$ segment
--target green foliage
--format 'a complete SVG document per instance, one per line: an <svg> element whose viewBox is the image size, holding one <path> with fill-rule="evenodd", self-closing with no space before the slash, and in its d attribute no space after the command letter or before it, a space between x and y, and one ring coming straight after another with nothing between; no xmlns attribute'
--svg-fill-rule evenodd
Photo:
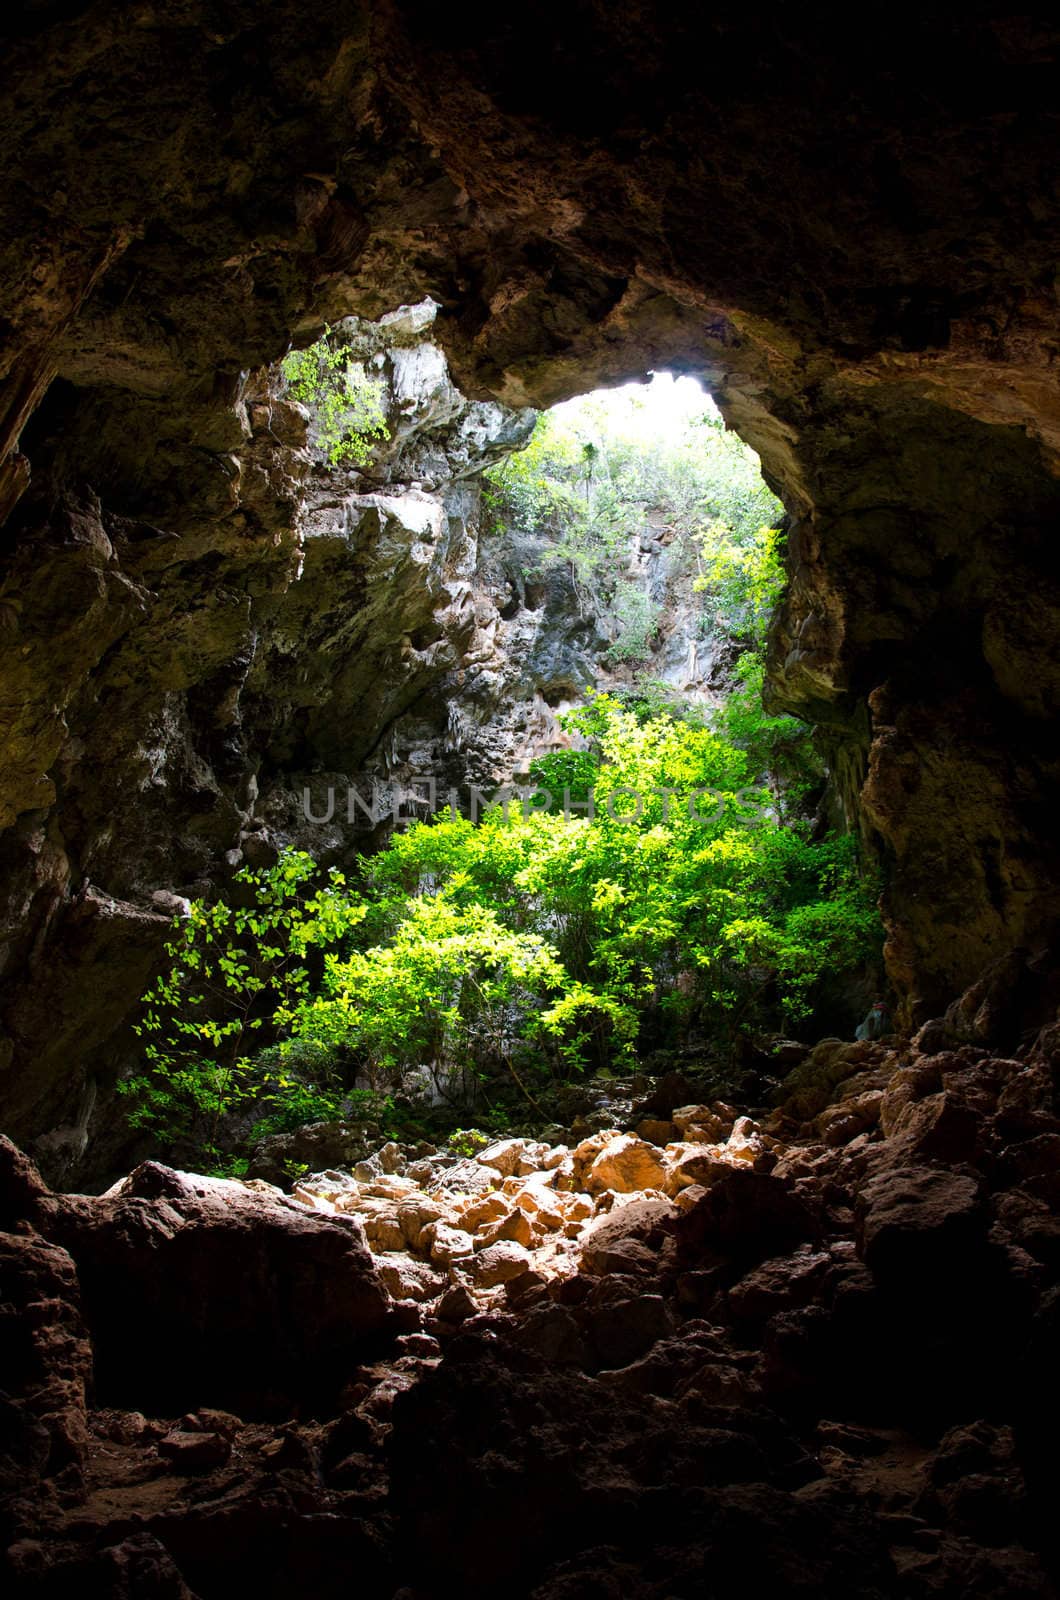
<svg viewBox="0 0 1060 1600"><path fill-rule="evenodd" d="M528 1009L563 986L563 972L542 935L512 930L486 904L462 903L442 893L421 893L405 899L388 942L344 957L327 956L322 991L280 1011L279 1019L301 1037L353 1050L361 1058L374 1084L410 1065L427 1064L438 1076L451 1062L481 1069L496 1064L511 1065L510 1013Z"/></svg>
<svg viewBox="0 0 1060 1600"><path fill-rule="evenodd" d="M244 903L194 901L188 918L176 920L174 937L166 947L170 965L144 997L144 1010L136 1031L144 1040L144 1069L117 1085L130 1102L129 1121L170 1145L184 1140L219 1161L222 1124L236 1112L262 1110L270 1132L291 1124L296 1104L302 1121L328 1114L335 1101L332 1061L317 1047L290 1040L268 1049L277 1013L312 991L308 953L337 946L364 917L364 908L347 890L343 875L332 871L322 883L310 856L290 851L273 869L238 873L233 887Z"/></svg>
<svg viewBox="0 0 1060 1600"><path fill-rule="evenodd" d="M769 785L777 815L782 820L795 820L805 813L808 804L823 782L825 766L815 748L810 726L793 716L768 712L764 705L765 664L762 650L748 650L740 657L734 669L735 685L710 721L720 735L747 754L752 769Z"/></svg>
<svg viewBox="0 0 1060 1600"><path fill-rule="evenodd" d="M697 590L710 592L715 600L715 614L733 638L740 639L760 648L764 643L770 619L783 594L785 575L782 558L783 538L777 529L762 525L752 531L737 528L720 517L697 532L701 568L693 586Z"/></svg>
<svg viewBox="0 0 1060 1600"><path fill-rule="evenodd" d="M628 1060L651 1015L693 1014L721 1039L736 1020L794 1020L803 1015L822 976L856 965L871 950L876 926L872 888L859 880L853 839L814 841L806 824L780 825L751 757L714 730L661 715L643 718L600 695L562 720L590 749L556 752L533 764L532 777L553 794L550 810L494 807L477 826L463 818L419 824L395 838L368 866L370 885L386 915L372 925L388 931L352 960L330 964L324 992L306 999L293 1020L296 1031L348 1044L385 1071L421 1061L469 1063L479 1074L535 1061L559 1073ZM584 798L592 782L595 815L563 814L563 799Z"/></svg>
<svg viewBox="0 0 1060 1600"><path fill-rule="evenodd" d="M639 674L631 684L615 686L610 692L612 700L620 709L630 712L639 723L663 718L701 728L707 726L707 716L703 707L687 699L666 680Z"/></svg>
<svg viewBox="0 0 1060 1600"><path fill-rule="evenodd" d="M734 639L746 645L734 668L734 686L711 721L717 733L746 753L756 776L769 784L777 816L792 821L803 813L808 799L823 779L823 765L814 748L810 726L791 716L774 714L765 708L765 647L769 623L784 590L783 539L776 529L763 526L740 533L718 520L698 536L700 571L693 587L710 595L718 619Z"/></svg>
<svg viewBox="0 0 1060 1600"><path fill-rule="evenodd" d="M357 1110L350 1103L371 1093L376 1114L407 1068L429 1067L440 1085L457 1077L465 1088L511 1080L531 1103L547 1078L629 1065L640 1042L696 1023L724 1050L742 1027L804 1019L822 979L853 968L875 952L879 939L873 887L860 879L853 837L814 839L805 823L780 824L760 783L755 755L713 729L667 716L638 714L601 694L562 720L587 748L554 752L534 764L533 780L552 789L552 809L493 806L477 826L462 817L415 824L363 865L365 882L356 895L334 871L322 882L305 855L289 854L271 871L241 873L236 883L249 904L195 905L170 946L172 965L145 999L146 1070L122 1086L133 1102L133 1121L166 1139L192 1139L217 1161L220 1120L251 1104L259 1114L255 1135ZM586 797L592 788L592 812L563 815L564 788ZM344 1087L353 1068L369 1077L372 1092Z"/></svg>
<svg viewBox="0 0 1060 1600"><path fill-rule="evenodd" d="M351 358L348 348L333 339L329 328L321 339L305 349L291 351L281 362L281 375L292 398L310 407L313 414L312 429L315 441L333 467L347 461L357 465L366 464L374 440L389 438L382 401L383 384L368 377L363 364Z"/></svg>
<svg viewBox="0 0 1060 1600"><path fill-rule="evenodd" d="M563 798L565 791L570 804L581 804L585 802L596 777L598 762L589 752L575 749L562 749L547 753L531 762L529 772L532 782L539 785L553 797L549 810L561 813L564 809Z"/></svg>
<svg viewBox="0 0 1060 1600"><path fill-rule="evenodd" d="M701 570L717 566L716 579L727 580L719 564L730 545L737 564L759 528L775 525L782 508L761 479L757 457L713 413L677 419L664 441L644 427L647 401L632 390L615 395L582 397L543 414L528 445L485 474L487 506L499 523L543 540L543 564L565 564L584 610L613 618L619 631L611 652L611 661L635 664L648 658L658 613L641 579L626 570L646 524L665 526L678 535L678 549L699 554ZM770 604L764 590L758 600L764 609Z"/></svg>
<svg viewBox="0 0 1060 1600"><path fill-rule="evenodd" d="M544 562L564 562L583 604L609 613L618 628L611 661L635 664L649 658L658 615L646 587L630 574L629 556L647 517L668 519L714 618L742 648L734 690L714 712L677 703L666 684L642 678L616 696L596 695L560 720L574 745L533 761L526 804L491 808L480 823L446 817L414 825L361 865L356 893L338 873L319 875L309 857L291 852L269 871L240 873L227 903L196 903L168 946L170 966L144 999L144 1068L124 1084L133 1122L169 1145L186 1143L233 1171L243 1157L224 1154L224 1124L240 1119L253 1138L340 1116L396 1132L411 1114L396 1098L408 1069L426 1070L442 1094L454 1092L487 1128L504 1128L509 1085L532 1104L553 1079L629 1067L638 1050L704 1033L723 1057L744 1029L797 1025L810 1015L823 982L873 959L881 943L873 883L860 872L855 838L816 836L804 812L822 771L805 725L763 707L764 647L770 616L784 585L776 503L759 478L756 459L715 419L678 427L662 449L591 401L542 417L529 447L486 475L493 509L545 543ZM290 390L316 406L319 438L331 460L364 460L375 422L355 401L362 378L327 339L284 363ZM450 1147L469 1154L490 1136L463 1127Z"/></svg>
<svg viewBox="0 0 1060 1600"><path fill-rule="evenodd" d="M465 1129L460 1128L453 1131L447 1142L448 1148L452 1154L466 1158L472 1157L490 1144L492 1136L476 1128Z"/></svg>
<svg viewBox="0 0 1060 1600"><path fill-rule="evenodd" d="M621 629L618 636L607 654L612 662L639 662L649 659L651 652L651 643L658 626L660 611L643 588L631 580L623 579L617 585L612 607Z"/></svg>

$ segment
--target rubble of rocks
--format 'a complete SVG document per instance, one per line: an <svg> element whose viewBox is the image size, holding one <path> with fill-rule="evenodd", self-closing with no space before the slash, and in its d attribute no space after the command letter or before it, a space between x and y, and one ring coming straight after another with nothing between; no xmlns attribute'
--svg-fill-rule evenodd
<svg viewBox="0 0 1060 1600"><path fill-rule="evenodd" d="M574 1277L580 1270L595 1271L600 1223L633 1200L654 1199L668 1215L690 1208L716 1179L755 1162L768 1150L779 1156L787 1148L726 1106L691 1105L676 1109L669 1120L644 1121L636 1135L605 1129L569 1148L523 1138L505 1138L466 1158L439 1153L428 1146L412 1160L392 1141L350 1171L327 1171L299 1181L292 1198L328 1216L352 1216L359 1220L385 1286L394 1300L413 1300L444 1321L458 1321L475 1312L507 1304L510 1286L532 1276L538 1285Z"/></svg>
<svg viewBox="0 0 1060 1600"><path fill-rule="evenodd" d="M1017 1060L968 1046L929 1054L824 1040L792 1074L777 1110L753 1120L718 1102L676 1107L665 1096L630 1130L600 1129L570 1146L510 1137L467 1157L388 1144L352 1169L315 1173L287 1196L265 1182L206 1179L148 1163L101 1197L51 1195L12 1145L0 1144L0 1343L7 1357L1 1407L6 1578L15 1596L193 1597L363 1594L381 1600L506 1595L533 1600L703 1600L734 1589L858 1599L1052 1595L1057 1289L1060 1028L1049 1029Z"/></svg>

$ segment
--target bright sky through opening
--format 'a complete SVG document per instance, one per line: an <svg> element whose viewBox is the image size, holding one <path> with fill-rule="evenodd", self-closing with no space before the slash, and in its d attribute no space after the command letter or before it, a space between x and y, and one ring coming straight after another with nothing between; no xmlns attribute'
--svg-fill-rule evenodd
<svg viewBox="0 0 1060 1600"><path fill-rule="evenodd" d="M703 417L717 419L720 414L712 399L694 378L656 371L648 383L631 382L615 388L599 390L563 403L553 408L556 415L572 423L581 431L592 433L592 412L606 416L609 430L642 441L679 434Z"/></svg>

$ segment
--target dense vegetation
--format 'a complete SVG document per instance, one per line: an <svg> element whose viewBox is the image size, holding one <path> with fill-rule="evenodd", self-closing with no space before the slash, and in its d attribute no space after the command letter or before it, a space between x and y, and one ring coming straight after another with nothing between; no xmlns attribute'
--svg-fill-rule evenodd
<svg viewBox="0 0 1060 1600"><path fill-rule="evenodd" d="M745 448L711 421L691 425L661 450L597 427L597 444L554 415L544 420L530 448L491 475L495 512L550 530L551 559L569 561L589 604L607 603L608 558L648 507L682 518L706 613L735 641L734 689L713 713L672 704L664 686L636 681L620 695L594 694L563 719L571 746L539 758L520 797L491 807L479 821L445 815L398 832L381 852L360 862L354 883L290 852L273 869L241 872L227 901L195 905L170 944L171 965L146 998L144 1070L124 1083L133 1121L167 1143L182 1140L217 1161L240 1113L245 1139L371 1106L377 1110L413 1076L455 1109L497 1126L517 1098L543 1117L552 1087L588 1071L621 1070L649 1051L694 1043L722 1068L748 1033L809 1025L822 985L872 959L878 939L874 886L860 872L854 837L828 835L815 824L808 802L822 776L805 726L762 708L763 648L768 620L781 590L780 535L760 514L776 509Z"/></svg>

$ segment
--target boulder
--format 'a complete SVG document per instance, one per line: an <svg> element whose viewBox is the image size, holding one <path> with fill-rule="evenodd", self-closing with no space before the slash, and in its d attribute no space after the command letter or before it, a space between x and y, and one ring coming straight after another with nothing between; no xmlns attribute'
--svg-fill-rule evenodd
<svg viewBox="0 0 1060 1600"><path fill-rule="evenodd" d="M175 1471L193 1473L206 1472L226 1464L231 1454L231 1446L221 1433L215 1432L185 1431L175 1428L158 1441L157 1448L159 1454Z"/></svg>
<svg viewBox="0 0 1060 1600"><path fill-rule="evenodd" d="M662 1189L666 1179L666 1167L662 1153L658 1148L632 1135L621 1135L609 1140L594 1158L587 1172L585 1182L589 1191L598 1193L602 1191L633 1192L648 1189Z"/></svg>
<svg viewBox="0 0 1060 1600"><path fill-rule="evenodd" d="M371 1210L364 1209L363 1203L358 1208L351 1207L349 1213L358 1217L362 1224L369 1247L375 1253L402 1251L407 1246L404 1232L399 1220L396 1207L386 1206Z"/></svg>
<svg viewBox="0 0 1060 1600"><path fill-rule="evenodd" d="M2 1340L2 1392L0 1404L0 1494L29 1488L35 1479L49 1477L69 1466L79 1470L90 1446L86 1422L86 1388L92 1372L92 1352L80 1308L80 1293L74 1262L66 1249L33 1235L0 1233L0 1336Z"/></svg>
<svg viewBox="0 0 1060 1600"><path fill-rule="evenodd" d="M395 1254L379 1261L378 1266L379 1276L387 1291L396 1300L409 1300L419 1302L432 1299L443 1292L448 1280L426 1263L420 1262L402 1254Z"/></svg>
<svg viewBox="0 0 1060 1600"><path fill-rule="evenodd" d="M493 1191L473 1201L461 1212L460 1221L465 1230L473 1233L496 1222L508 1214L509 1207L501 1193Z"/></svg>
<svg viewBox="0 0 1060 1600"><path fill-rule="evenodd" d="M49 1547L34 1540L20 1540L8 1553L9 1569L18 1594L55 1596L57 1600L73 1600L77 1596L90 1595L96 1600L198 1600L164 1545L151 1533L134 1533L117 1543L98 1545L90 1550L54 1543Z"/></svg>
<svg viewBox="0 0 1060 1600"><path fill-rule="evenodd" d="M271 1135L263 1139L253 1148L248 1169L248 1176L282 1186L290 1184L292 1173L300 1169L318 1173L328 1168L351 1167L365 1155L371 1132L364 1125L340 1120L307 1124L291 1132Z"/></svg>
<svg viewBox="0 0 1060 1600"><path fill-rule="evenodd" d="M38 1201L49 1192L31 1160L5 1136L0 1135L0 1229L13 1228L16 1223L31 1217Z"/></svg>
<svg viewBox="0 0 1060 1600"><path fill-rule="evenodd" d="M476 1314L479 1308L465 1284L459 1283L449 1288L441 1298L437 1307L437 1316L444 1322L459 1323Z"/></svg>
<svg viewBox="0 0 1060 1600"><path fill-rule="evenodd" d="M424 1246L429 1249L431 1261L445 1265L470 1256L474 1249L474 1239L468 1232L441 1222L434 1222L424 1228L422 1235Z"/></svg>
<svg viewBox="0 0 1060 1600"><path fill-rule="evenodd" d="M397 1212L397 1219L404 1238L409 1247L415 1250L428 1249L428 1243L424 1239L425 1229L434 1222L445 1220L449 1214L449 1208L434 1199L418 1196L399 1205Z"/></svg>
<svg viewBox="0 0 1060 1600"><path fill-rule="evenodd" d="M551 1303L535 1307L522 1320L515 1334L515 1342L522 1348L533 1351L553 1367L559 1366L582 1367L588 1363L588 1350L578 1324L568 1310L559 1305Z"/></svg>
<svg viewBox="0 0 1060 1600"><path fill-rule="evenodd" d="M722 1158L716 1146L683 1142L667 1146L665 1153L665 1177L663 1185L666 1194L674 1198L681 1190L691 1186L699 1185L706 1188L732 1170L732 1163Z"/></svg>
<svg viewBox="0 0 1060 1600"><path fill-rule="evenodd" d="M636 1125L636 1134L642 1139L649 1143L660 1146L665 1146L678 1136L677 1128L673 1121L656 1118L645 1118Z"/></svg>
<svg viewBox="0 0 1060 1600"><path fill-rule="evenodd" d="M695 1129L694 1142L716 1143L725 1139L732 1127L732 1118L719 1117L710 1106L705 1104L689 1104L673 1109L672 1118L679 1140L690 1139L689 1129Z"/></svg>
<svg viewBox="0 0 1060 1600"><path fill-rule="evenodd" d="M487 1248L501 1241L513 1241L528 1249L532 1245L534 1236L531 1223L525 1211L515 1206L503 1216L485 1228L479 1235L475 1242L476 1251Z"/></svg>
<svg viewBox="0 0 1060 1600"><path fill-rule="evenodd" d="M892 1144L900 1146L906 1161L913 1157L928 1161L955 1163L971 1160L975 1154L981 1128L980 1120L973 1109L956 1094L942 1091L906 1106L896 1119L891 1136Z"/></svg>
<svg viewBox="0 0 1060 1600"><path fill-rule="evenodd" d="M591 1302L577 1312L577 1322L590 1342L601 1365L607 1368L621 1368L642 1357L658 1340L666 1337L672 1330L671 1319L661 1294L629 1295L599 1305Z"/></svg>
<svg viewBox="0 0 1060 1600"><path fill-rule="evenodd" d="M666 1199L634 1200L598 1218L587 1227L581 1238L581 1261L584 1271L594 1274L651 1272L658 1268L660 1249L668 1237L679 1214L676 1208Z"/></svg>
<svg viewBox="0 0 1060 1600"><path fill-rule="evenodd" d="M513 1138L494 1143L478 1153L475 1159L479 1165L491 1168L504 1177L524 1175L537 1169L537 1159L532 1153L525 1139Z"/></svg>
<svg viewBox="0 0 1060 1600"><path fill-rule="evenodd" d="M814 1130L824 1144L835 1147L848 1143L860 1134L876 1126L879 1121L883 1090L874 1090L844 1099L822 1111L814 1121Z"/></svg>
<svg viewBox="0 0 1060 1600"><path fill-rule="evenodd" d="M360 1222L351 1217L319 1215L292 1201L248 1190L238 1183L192 1176L151 1162L140 1166L111 1197L54 1196L42 1203L42 1225L70 1251L81 1282L84 1315L94 1344L96 1394L101 1401L169 1414L206 1403L252 1415L335 1393L363 1347L383 1331L388 1302L374 1269Z"/></svg>
<svg viewBox="0 0 1060 1600"><path fill-rule="evenodd" d="M917 1058L913 1063L899 1068L893 1073L882 1096L879 1113L881 1130L889 1138L895 1131L899 1118L909 1105L940 1089L942 1085L942 1057Z"/></svg>
<svg viewBox="0 0 1060 1600"><path fill-rule="evenodd" d="M875 1278L907 1288L930 1286L936 1288L971 1270L971 1261L984 1245L987 1220L979 1180L968 1173L918 1166L900 1167L888 1166L865 1182L859 1193L856 1210L857 1243L863 1259Z"/></svg>
<svg viewBox="0 0 1060 1600"><path fill-rule="evenodd" d="M804 1201L783 1180L742 1168L734 1168L711 1186L697 1204L682 1213L675 1227L678 1265L686 1269L708 1261L727 1261L747 1266L783 1253L819 1235L819 1223Z"/></svg>
<svg viewBox="0 0 1060 1600"><path fill-rule="evenodd" d="M467 1267L477 1288L489 1288L505 1283L526 1273L530 1267L530 1255L524 1246L513 1240L503 1240L489 1246L476 1254Z"/></svg>

